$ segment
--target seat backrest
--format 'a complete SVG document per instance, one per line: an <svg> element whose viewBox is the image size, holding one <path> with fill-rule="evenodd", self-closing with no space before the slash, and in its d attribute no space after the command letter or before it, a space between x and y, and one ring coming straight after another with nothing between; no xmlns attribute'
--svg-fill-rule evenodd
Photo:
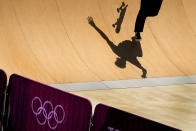
<svg viewBox="0 0 196 131"><path fill-rule="evenodd" d="M91 131L180 131L180 130L164 125L147 119L130 113L102 104L98 104L95 109L95 111L92 122L92 126Z"/></svg>
<svg viewBox="0 0 196 131"><path fill-rule="evenodd" d="M58 131L88 131L89 129L90 120L92 112L92 106L90 102L86 99L60 90L31 80L15 74L10 77L8 88L8 108L9 112L7 114L7 130L12 131L49 131L53 130Z"/></svg>
<svg viewBox="0 0 196 131"><path fill-rule="evenodd" d="M2 70L0 70L0 127L3 119L2 116L3 118L3 112L4 102L5 94L4 96L5 92L5 91L7 83L7 77L6 73Z"/></svg>

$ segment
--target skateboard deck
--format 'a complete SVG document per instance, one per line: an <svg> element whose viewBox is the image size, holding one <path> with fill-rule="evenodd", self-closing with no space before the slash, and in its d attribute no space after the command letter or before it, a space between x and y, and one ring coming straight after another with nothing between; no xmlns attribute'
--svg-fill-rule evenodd
<svg viewBox="0 0 196 131"><path fill-rule="evenodd" d="M122 23L126 12L126 10L128 6L128 4L125 4L123 1L121 5L118 9L117 7L117 12L119 13L119 17L115 23L111 25L115 28L115 32L118 33L120 32Z"/></svg>

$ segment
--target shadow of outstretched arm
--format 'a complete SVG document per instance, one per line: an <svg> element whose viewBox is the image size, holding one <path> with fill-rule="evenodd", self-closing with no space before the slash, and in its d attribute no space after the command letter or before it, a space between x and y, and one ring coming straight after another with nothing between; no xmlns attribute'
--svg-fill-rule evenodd
<svg viewBox="0 0 196 131"><path fill-rule="evenodd" d="M126 40L122 42L117 46L110 40L102 30L98 28L94 22L92 17L88 17L88 21L91 26L98 32L107 43L115 54L118 56L120 56L116 59L115 64L120 68L125 68L126 66L126 61L130 61L129 62L137 67L143 71L141 72L143 72L141 77L144 78L146 78L147 71L146 70L140 63L136 58L137 56L142 57L142 51L141 46L139 42L135 41L134 37L133 40L134 41Z"/></svg>
<svg viewBox="0 0 196 131"><path fill-rule="evenodd" d="M117 52L117 46L111 41L109 39L106 35L102 30L98 28L94 22L93 18L92 17L88 17L88 21L91 26L101 35L104 40L106 40L106 41L114 53L117 54L116 50Z"/></svg>

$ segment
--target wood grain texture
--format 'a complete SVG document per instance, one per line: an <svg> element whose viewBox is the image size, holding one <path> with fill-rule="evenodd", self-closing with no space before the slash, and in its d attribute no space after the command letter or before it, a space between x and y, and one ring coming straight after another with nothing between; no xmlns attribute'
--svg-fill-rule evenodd
<svg viewBox="0 0 196 131"><path fill-rule="evenodd" d="M127 67L123 69L118 68L114 63L117 57L99 34L88 24L87 17L92 16L96 24L108 37L111 41L117 45L122 41L131 39L134 34L134 27L135 21L139 8L139 0L127 0L128 6L121 28L120 34L116 34L112 24L115 22L119 15L116 10L121 4L119 0L0 0L0 68L4 69L8 74L17 73L41 82L48 83L66 83L92 81L112 80L138 78L141 78L141 70L127 62ZM196 48L196 28L195 24L196 20L194 15L196 2L195 0L164 0L162 7L158 16L148 18L142 35L143 37L141 44L143 52L143 57L138 59L142 65L146 68L148 72L147 77L179 76L196 74L196 60L195 56Z"/></svg>
<svg viewBox="0 0 196 131"><path fill-rule="evenodd" d="M122 89L104 90L90 91L72 92L75 94L88 98L92 102L93 106L93 110L98 103L106 104L126 111L132 113L142 116L155 121L181 129L184 131L195 131L196 127L196 92L196 84L186 84L184 85L168 86L152 87L132 88Z"/></svg>

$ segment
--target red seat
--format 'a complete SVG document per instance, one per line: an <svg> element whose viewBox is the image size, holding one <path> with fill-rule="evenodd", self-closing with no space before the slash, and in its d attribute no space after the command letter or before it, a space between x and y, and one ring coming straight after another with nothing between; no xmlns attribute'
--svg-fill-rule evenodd
<svg viewBox="0 0 196 131"><path fill-rule="evenodd" d="M15 74L10 77L8 88L8 95L9 95L7 103L10 111L6 113L7 119L7 124L6 128L10 131L49 131L53 130L58 131L89 131L89 127L92 110L92 106L90 102L86 99L60 90L34 81Z"/></svg>
<svg viewBox="0 0 196 131"><path fill-rule="evenodd" d="M7 77L6 73L2 70L0 70L0 129L2 127L3 115L4 100L4 99L5 95L4 97L7 82Z"/></svg>
<svg viewBox="0 0 196 131"><path fill-rule="evenodd" d="M95 109L94 118L93 116L92 125L91 131L181 131L178 129L176 129L162 124L145 118L129 113L112 107L106 105L100 104L98 104Z"/></svg>

